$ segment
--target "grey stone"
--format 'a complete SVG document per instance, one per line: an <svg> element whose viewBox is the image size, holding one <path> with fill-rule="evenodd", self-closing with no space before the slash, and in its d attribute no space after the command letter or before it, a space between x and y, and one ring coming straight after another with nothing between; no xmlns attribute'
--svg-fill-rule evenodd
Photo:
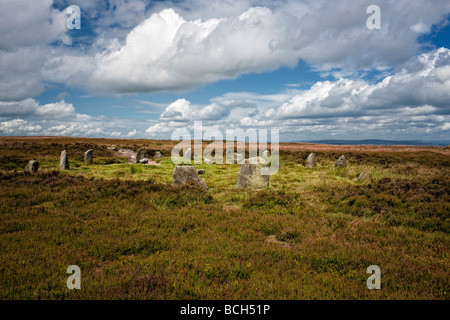
<svg viewBox="0 0 450 320"><path fill-rule="evenodd" d="M367 171L365 170L361 172L357 179L357 180L362 181L370 178L370 173Z"/></svg>
<svg viewBox="0 0 450 320"><path fill-rule="evenodd" d="M163 157L160 151L155 151L154 158L155 159L159 159Z"/></svg>
<svg viewBox="0 0 450 320"><path fill-rule="evenodd" d="M136 157L136 163L140 163L140 160L147 157L146 155L146 151L142 148L140 148L137 150Z"/></svg>
<svg viewBox="0 0 450 320"><path fill-rule="evenodd" d="M241 164L245 160L245 156L239 153L236 153L235 151L233 158L234 163Z"/></svg>
<svg viewBox="0 0 450 320"><path fill-rule="evenodd" d="M345 167L347 166L347 162L345 156L343 155L336 161L335 166L336 167Z"/></svg>
<svg viewBox="0 0 450 320"><path fill-rule="evenodd" d="M59 168L62 170L68 170L69 168L69 164L67 151L65 150L64 149L61 153L60 160Z"/></svg>
<svg viewBox="0 0 450 320"><path fill-rule="evenodd" d="M270 153L269 150L265 150L262 155L262 156L267 158L270 157Z"/></svg>
<svg viewBox="0 0 450 320"><path fill-rule="evenodd" d="M39 163L37 160L33 159L27 163L27 164L24 169L25 172L36 173L38 171Z"/></svg>
<svg viewBox="0 0 450 320"><path fill-rule="evenodd" d="M306 160L305 167L308 168L312 168L316 167L316 157L314 153L310 153Z"/></svg>
<svg viewBox="0 0 450 320"><path fill-rule="evenodd" d="M84 164L87 165L93 164L93 152L94 150L92 149L90 149L86 151L84 155Z"/></svg>
<svg viewBox="0 0 450 320"><path fill-rule="evenodd" d="M139 163L144 164L146 164L150 161L146 158L143 158L139 160Z"/></svg>
<svg viewBox="0 0 450 320"><path fill-rule="evenodd" d="M173 175L173 184L176 185L182 185L191 182L197 183L200 187L208 191L208 187L204 181L199 178L197 169L193 166L185 165L176 165L173 172L172 177Z"/></svg>
<svg viewBox="0 0 450 320"><path fill-rule="evenodd" d="M241 165L237 178L236 188L242 188L261 189L269 187L269 180L270 176L269 174L265 175L262 174L262 169L266 168L268 174L269 169L266 161L262 158L258 157L253 157L255 158L245 159Z"/></svg>

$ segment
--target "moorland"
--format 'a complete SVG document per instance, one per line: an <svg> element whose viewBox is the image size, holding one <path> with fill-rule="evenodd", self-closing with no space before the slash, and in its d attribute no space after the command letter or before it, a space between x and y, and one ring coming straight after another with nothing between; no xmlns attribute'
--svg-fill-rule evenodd
<svg viewBox="0 0 450 320"><path fill-rule="evenodd" d="M206 191L194 185L173 186L170 151L177 142L158 140L97 139L62 137L0 137L0 299L449 299L450 191L450 147L376 146L358 146L280 143L280 165L278 173L270 177L269 189L263 190L236 190L236 179L240 165L200 164L195 167L206 171L201 177L210 189ZM113 148L160 150L164 157L154 165L134 164L114 153ZM66 286L68 265L78 265L81 270L81 290L69 290ZM378 265L381 270L381 290L369 290L366 285L369 265ZM70 170L58 170L60 152L65 149L69 153ZM39 160L39 171L35 174L24 172L25 165L32 158ZM305 160L311 151L317 155L317 167L305 168ZM94 149L94 164L84 165L83 156L87 149ZM335 168L334 163L340 155L345 155L349 165L345 168ZM364 170L370 171L370 178L361 182L355 178Z"/></svg>

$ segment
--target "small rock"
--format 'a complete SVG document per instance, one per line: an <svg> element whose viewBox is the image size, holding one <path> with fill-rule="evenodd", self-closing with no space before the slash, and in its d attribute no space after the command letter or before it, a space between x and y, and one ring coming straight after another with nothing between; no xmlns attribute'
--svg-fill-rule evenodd
<svg viewBox="0 0 450 320"><path fill-rule="evenodd" d="M336 167L345 167L347 166L347 162L345 156L343 155L336 161L335 166Z"/></svg>
<svg viewBox="0 0 450 320"><path fill-rule="evenodd" d="M204 174L205 172L205 170L203 169L199 169L198 172L199 176L200 174Z"/></svg>
<svg viewBox="0 0 450 320"><path fill-rule="evenodd" d="M255 158L245 159L241 166L237 178L236 188L243 188L260 189L269 187L269 179L270 175L262 174L262 169L266 169L268 174L269 169L266 161L259 157L253 157Z"/></svg>
<svg viewBox="0 0 450 320"><path fill-rule="evenodd" d="M60 160L59 168L62 170L68 170L69 168L69 164L67 151L65 150L64 149L61 153Z"/></svg>
<svg viewBox="0 0 450 320"><path fill-rule="evenodd" d="M25 172L36 173L38 171L39 163L37 160L33 159L27 163L27 164L24 169Z"/></svg>
<svg viewBox="0 0 450 320"><path fill-rule="evenodd" d="M241 164L245 159L244 155L235 152L234 155L233 159L235 163L240 164Z"/></svg>
<svg viewBox="0 0 450 320"><path fill-rule="evenodd" d="M357 179L357 180L362 181L366 179L369 179L370 177L370 173L367 171L365 170L361 172Z"/></svg>
<svg viewBox="0 0 450 320"><path fill-rule="evenodd" d="M262 156L267 158L270 157L270 153L269 150L265 150L262 155Z"/></svg>
<svg viewBox="0 0 450 320"><path fill-rule="evenodd" d="M144 149L143 148L139 148L137 151L136 156L136 163L140 163L140 160L144 158L146 158L146 153Z"/></svg>
<svg viewBox="0 0 450 320"><path fill-rule="evenodd" d="M163 157L160 151L155 151L154 158L155 159L161 159Z"/></svg>
<svg viewBox="0 0 450 320"><path fill-rule="evenodd" d="M173 184L176 185L181 185L185 184L189 182L193 182L197 183L200 187L206 190L208 190L209 189L205 182L199 178L198 173L198 172L194 166L182 165L176 165L173 172L172 177L173 175Z"/></svg>
<svg viewBox="0 0 450 320"><path fill-rule="evenodd" d="M146 158L143 158L139 160L139 163L144 164L146 164L150 161Z"/></svg>
<svg viewBox="0 0 450 320"><path fill-rule="evenodd" d="M306 160L305 167L308 168L314 168L316 165L316 157L314 153L310 153Z"/></svg>
<svg viewBox="0 0 450 320"><path fill-rule="evenodd" d="M85 165L88 165L93 164L93 152L94 150L92 149L90 149L86 151L84 155L84 161Z"/></svg>

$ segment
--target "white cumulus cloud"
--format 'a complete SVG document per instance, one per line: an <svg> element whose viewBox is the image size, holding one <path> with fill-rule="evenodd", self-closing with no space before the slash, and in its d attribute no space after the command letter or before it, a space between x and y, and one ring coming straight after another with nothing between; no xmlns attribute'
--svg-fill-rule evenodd
<svg viewBox="0 0 450 320"><path fill-rule="evenodd" d="M450 49L442 48L423 54L407 62L402 70L372 85L364 80L342 79L335 81L328 81L318 82L309 89L296 95L276 109L270 109L265 114L267 118L276 118L280 119L349 116L368 115L376 113L391 112L401 108L413 115L415 111L424 112L432 112L436 113L449 111L450 105Z"/></svg>
<svg viewBox="0 0 450 320"><path fill-rule="evenodd" d="M186 18L173 9L166 9L153 14L130 31L122 44L115 43L113 47L97 55L95 68L91 78L93 90L123 93L186 89L224 79L233 79L244 73L268 71L284 66L295 66L301 58L319 70L331 70L335 73L348 74L359 70L384 69L403 62L414 55L419 49L416 37L430 31L431 25L444 21L450 7L448 1L436 1L432 7L427 1L399 1L395 3L380 1L383 22L381 30L369 30L365 24L368 17L366 9L370 2L342 0L333 2L315 1L285 1L277 5L251 6L239 14L223 17L217 11L217 17L203 20Z"/></svg>

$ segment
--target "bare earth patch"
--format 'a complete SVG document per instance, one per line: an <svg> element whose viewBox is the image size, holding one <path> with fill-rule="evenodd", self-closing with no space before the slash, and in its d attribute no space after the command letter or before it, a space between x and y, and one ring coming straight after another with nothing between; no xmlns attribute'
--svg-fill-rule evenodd
<svg viewBox="0 0 450 320"><path fill-rule="evenodd" d="M136 161L136 152L130 149L124 149L120 148L118 149L112 149L114 153L115 156L120 157L125 157L128 159L127 163L135 163ZM161 164L157 162L152 160L149 160L147 164L146 162L146 165L159 165Z"/></svg>

